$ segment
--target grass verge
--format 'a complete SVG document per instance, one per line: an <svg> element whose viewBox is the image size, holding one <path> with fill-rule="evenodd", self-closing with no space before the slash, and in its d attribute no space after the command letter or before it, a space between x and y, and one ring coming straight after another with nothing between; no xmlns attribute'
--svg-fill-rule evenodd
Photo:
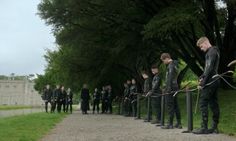
<svg viewBox="0 0 236 141"><path fill-rule="evenodd" d="M18 116L6 118L0 118L0 141L34 141L38 140L43 137L43 135L47 134L47 132L51 129L67 115L65 114L56 114L40 113L36 113L34 114L33 114Z"/></svg>
<svg viewBox="0 0 236 141"><path fill-rule="evenodd" d="M6 105L1 105L0 108L0 110L12 110L23 109L32 108L32 106L6 106L8 105L4 106Z"/></svg>

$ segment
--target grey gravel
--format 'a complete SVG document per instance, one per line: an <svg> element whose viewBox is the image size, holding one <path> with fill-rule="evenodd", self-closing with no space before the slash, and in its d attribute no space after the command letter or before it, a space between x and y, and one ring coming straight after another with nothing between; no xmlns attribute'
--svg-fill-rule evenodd
<svg viewBox="0 0 236 141"><path fill-rule="evenodd" d="M126 117L115 115L93 114L83 115L77 111L76 112L68 116L52 130L46 136L41 139L41 141L236 141L236 137L232 137L222 134L200 135L195 135L191 133L180 133L187 129L171 129L167 130L161 129L152 124L143 122L143 120L135 120L130 117Z"/></svg>

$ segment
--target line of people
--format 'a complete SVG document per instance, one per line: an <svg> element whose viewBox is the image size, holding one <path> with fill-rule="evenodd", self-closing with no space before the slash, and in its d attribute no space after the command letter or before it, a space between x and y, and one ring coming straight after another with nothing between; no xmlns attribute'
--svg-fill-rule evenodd
<svg viewBox="0 0 236 141"><path fill-rule="evenodd" d="M108 113L112 114L112 104L114 97L114 95L112 93L112 87L109 85L103 87L101 92L97 89L99 88L95 88L94 92L92 96L93 106L93 114L94 114L96 110L98 114L100 111L100 104L102 101L102 107L101 105L102 110L101 113ZM90 108L89 104L90 98L90 94L89 89L88 89L86 84L84 84L82 89L81 92L81 106L82 114L88 114L88 112L87 112Z"/></svg>
<svg viewBox="0 0 236 141"><path fill-rule="evenodd" d="M220 115L220 110L218 102L217 94L217 90L220 84L220 79L214 76L218 74L218 70L220 59L220 52L217 46L212 46L207 37L202 37L197 40L197 45L201 51L205 52L205 64L204 68L203 73L199 78L198 83L198 88L200 91L199 107L201 112L201 127L192 131L192 133L197 134L202 134L219 133L218 127ZM142 71L142 75L145 80L143 92L146 96L148 100L151 99L151 104L147 115L152 115L152 113L156 114L155 119L151 121L159 126L162 115L161 110L161 96L165 96L165 104L167 105L168 121L168 125L160 127L163 129L172 129L175 127L180 129L182 128L181 121L181 117L180 110L178 104L177 96L173 96L174 94L179 88L177 80L178 74L178 62L172 59L169 53L163 53L160 58L163 63L167 66L165 82L165 86L162 91L161 87L161 78L159 74L158 67L157 65L153 65L151 69L154 76L152 80L151 79L146 71ZM137 94L140 94L138 90L134 78L131 83L129 80L124 84L125 89L123 103L124 101L124 116L133 116L138 118L136 113L139 108L137 105ZM208 128L208 111L209 113L208 107L212 112L212 123L211 128ZM173 125L174 115L177 122L174 127Z"/></svg>
<svg viewBox="0 0 236 141"><path fill-rule="evenodd" d="M56 109L58 113L61 113L61 110L66 113L70 111L70 113L72 113L73 95L73 94L70 88L69 87L66 91L64 86L57 85L55 89L53 90L51 89L49 84L48 83L43 91L42 99L44 100L45 104L45 110L48 114L48 104L52 105L51 106L50 112L53 113L54 113Z"/></svg>
<svg viewBox="0 0 236 141"><path fill-rule="evenodd" d="M161 80L162 80L160 76L158 67L156 64L151 67L151 71L153 75L153 76L152 80L148 73L149 72L145 70L141 72L142 76L143 77L145 81L144 80L143 92L139 91L138 91L135 79L132 79L132 81L128 80L124 84L124 88L123 109L123 114L126 116L132 116L136 118L134 119L138 119L137 111L140 107L137 106L137 95L141 95L141 93L145 95L147 97L146 100L146 107L148 106L147 101L149 97L151 101L151 103L147 116L144 121L149 121L148 118L149 115L151 119L152 117L151 123L153 124L157 124L157 126L160 126L161 118L161 96L162 92L161 85ZM168 114L168 124L165 126L160 127L163 129L170 129L177 128L181 129L182 127L181 120L181 116L177 100L177 97L173 97L174 91L178 90L179 88L177 81L178 71L178 63L176 60L172 60L171 56L167 53L163 53L161 56L161 61L162 59L163 63L167 65L166 80L165 84L164 93L169 93L171 94L165 96ZM174 125L173 125L174 116L176 116L176 120L178 122ZM151 115L155 115L155 117L153 116Z"/></svg>

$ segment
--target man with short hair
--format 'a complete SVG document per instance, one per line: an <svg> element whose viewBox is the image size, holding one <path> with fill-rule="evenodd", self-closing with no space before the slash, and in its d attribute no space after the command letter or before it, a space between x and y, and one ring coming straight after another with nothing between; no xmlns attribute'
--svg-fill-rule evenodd
<svg viewBox="0 0 236 141"><path fill-rule="evenodd" d="M143 93L146 95L152 88L152 80L149 76L147 72L147 70L146 72L145 70L141 72L142 76L144 80ZM147 117L145 117L144 122L149 122L152 118L152 109L151 104L149 105L148 104L148 101L150 101L150 97L149 97L145 99L145 103L146 109L148 109L148 105L149 106L151 106L149 108L149 110L147 110L147 114Z"/></svg>
<svg viewBox="0 0 236 141"><path fill-rule="evenodd" d="M215 75L218 74L219 58L220 59L219 49L217 47L213 47L207 37L202 37L197 41L197 45L203 52L207 53L205 55L205 64L204 71L203 75L200 76L199 81L199 88L201 91L200 101L199 101L202 118L201 128L199 129L193 130L193 133L196 134L218 133L218 126L220 113L217 96L217 89L219 85L220 82L219 82L218 78L211 78ZM213 117L212 128L208 130L208 104L213 114L212 119ZM215 82L210 85L206 85L211 82Z"/></svg>
<svg viewBox="0 0 236 141"><path fill-rule="evenodd" d="M180 129L182 128L181 121L181 117L179 107L177 101L177 96L173 97L173 95L179 88L177 81L178 73L178 61L176 60L172 60L172 59L169 53L162 53L161 56L160 60L161 59L165 65L169 65L167 66L166 79L166 86L165 93L168 93L168 95L166 95L167 108L169 116L168 123L169 121L168 125L162 127L162 129L173 129L173 120L175 114L176 116L177 122L175 126L175 127Z"/></svg>
<svg viewBox="0 0 236 141"><path fill-rule="evenodd" d="M51 103L52 91L49 84L47 84L45 90L44 88L44 92L42 98L44 100L45 104L45 110L48 114L48 103Z"/></svg>
<svg viewBox="0 0 236 141"><path fill-rule="evenodd" d="M155 63L154 65L152 65L151 69L152 73L154 76L152 80L152 87L150 91L148 92L148 96L151 96L151 102L153 114L155 114L156 118L151 121L152 124L160 124L161 118L161 96L162 92L160 88L161 83L161 79L159 75L159 72L158 67Z"/></svg>

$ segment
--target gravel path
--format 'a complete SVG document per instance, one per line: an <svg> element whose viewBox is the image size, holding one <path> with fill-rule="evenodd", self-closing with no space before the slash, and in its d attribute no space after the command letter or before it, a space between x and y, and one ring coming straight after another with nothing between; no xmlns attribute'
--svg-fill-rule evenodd
<svg viewBox="0 0 236 141"><path fill-rule="evenodd" d="M178 129L164 130L149 123L144 123L143 120L134 120L133 118L120 116L116 115L105 115L99 114L92 115L94 114L83 115L76 111L76 112L68 116L52 130L49 134L44 137L41 141L236 141L236 137L231 137L221 134L215 135L217 134L207 135L196 135L189 133L181 133L185 129Z"/></svg>

